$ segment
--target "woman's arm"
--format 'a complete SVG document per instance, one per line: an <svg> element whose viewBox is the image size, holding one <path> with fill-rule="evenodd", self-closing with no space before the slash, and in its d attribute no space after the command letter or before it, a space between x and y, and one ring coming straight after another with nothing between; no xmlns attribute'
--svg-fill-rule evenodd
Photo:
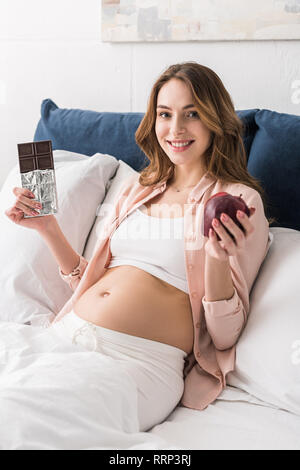
<svg viewBox="0 0 300 470"><path fill-rule="evenodd" d="M268 222L265 216L262 200L256 191L251 191L246 198L248 207L256 208L255 212L251 209L250 221L246 216L240 221L246 231L247 235L243 234L233 221L223 222L228 230L234 235L237 244L234 244L221 226L215 229L222 241L217 241L216 234L205 246L206 250L205 267L205 296L202 301L207 328L215 345L218 350L224 350L232 347L237 341L247 321L250 308L249 296L253 284L268 250L269 244L268 240L269 228ZM228 255L223 256L226 250ZM216 259L212 259L214 254Z"/></svg>
<svg viewBox="0 0 300 470"><path fill-rule="evenodd" d="M63 274L68 275L79 263L80 259L80 255L75 251L73 249L65 237L56 219L54 217L53 223L44 230L39 230L38 232L41 236L49 248L56 260Z"/></svg>
<svg viewBox="0 0 300 470"><path fill-rule="evenodd" d="M207 254L205 258L205 299L209 302L223 300L228 300L233 297L234 293L234 288L231 274L231 270L229 260L220 261L212 257Z"/></svg>
<svg viewBox="0 0 300 470"><path fill-rule="evenodd" d="M69 286L71 290L75 291L89 262L70 247L72 246L68 242L59 226L57 220L55 219L44 229L38 231L54 256L59 266L59 273L61 277Z"/></svg>
<svg viewBox="0 0 300 470"><path fill-rule="evenodd" d="M205 296L202 300L205 311L205 316L207 327L216 348L220 350L228 349L236 343L239 336L245 323L246 314L244 306L239 298L237 291L234 285L231 272L231 268L229 260L225 261L219 261L206 254L205 265Z"/></svg>

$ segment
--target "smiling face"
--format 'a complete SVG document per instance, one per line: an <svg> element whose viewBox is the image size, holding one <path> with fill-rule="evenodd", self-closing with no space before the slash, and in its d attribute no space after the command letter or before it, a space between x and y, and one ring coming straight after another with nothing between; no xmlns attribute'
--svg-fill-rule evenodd
<svg viewBox="0 0 300 470"><path fill-rule="evenodd" d="M210 144L211 134L207 127L203 124L198 114L194 105L195 103L191 91L187 85L180 79L173 78L163 85L158 94L157 101L155 130L158 141L160 145L171 161L176 165L183 165L188 169L199 167L199 163L203 166L202 157L203 154Z"/></svg>

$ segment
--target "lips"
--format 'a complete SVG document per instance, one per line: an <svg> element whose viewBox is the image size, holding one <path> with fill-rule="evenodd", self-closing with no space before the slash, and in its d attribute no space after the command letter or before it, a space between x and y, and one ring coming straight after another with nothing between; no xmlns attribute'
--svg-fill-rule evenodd
<svg viewBox="0 0 300 470"><path fill-rule="evenodd" d="M166 141L171 148L172 150L177 151L183 151L190 147L194 141L195 140L186 140L168 141L168 140ZM183 145L177 146L172 144L174 143L179 144L183 144L187 143L187 145Z"/></svg>
<svg viewBox="0 0 300 470"><path fill-rule="evenodd" d="M166 140L167 142L171 144L173 143L177 144L176 143L180 144L190 142L188 143L195 141L192 139L187 139L183 140L176 140L172 141Z"/></svg>

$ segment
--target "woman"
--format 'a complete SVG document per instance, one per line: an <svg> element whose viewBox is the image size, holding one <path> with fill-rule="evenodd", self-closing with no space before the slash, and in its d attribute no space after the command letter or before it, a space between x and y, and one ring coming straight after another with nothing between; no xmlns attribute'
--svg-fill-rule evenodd
<svg viewBox="0 0 300 470"><path fill-rule="evenodd" d="M51 326L66 335L75 343L84 343L88 332L95 336L94 349L111 354L136 381L138 392L138 410L140 429L144 431L163 421L179 402L184 406L201 410L216 399L226 385L225 374L234 369L235 345L245 325L249 311L249 293L269 247L269 230L262 199L263 193L259 184L248 172L242 137L243 126L236 114L231 98L217 74L210 69L194 62L171 65L156 81L151 92L147 111L136 132L136 141L150 160L150 165L125 183L119 194L100 243L89 262L74 251L65 238L54 216L24 219L24 214L32 214L35 203L24 188L14 188L16 203L6 214L14 222L38 231L57 260L61 276L74 289L74 294L57 316ZM225 214L215 221L208 238L203 236L203 209L206 201L221 190L243 198L251 210L249 218L244 212L236 214L244 231ZM150 231L157 235L159 227L164 235L171 226L179 233L179 237L150 236Z"/></svg>

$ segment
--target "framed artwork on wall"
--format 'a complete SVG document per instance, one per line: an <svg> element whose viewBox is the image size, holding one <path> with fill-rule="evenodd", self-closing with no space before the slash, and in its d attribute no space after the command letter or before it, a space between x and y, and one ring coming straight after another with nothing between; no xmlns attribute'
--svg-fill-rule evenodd
<svg viewBox="0 0 300 470"><path fill-rule="evenodd" d="M300 39L300 0L102 0L102 41L107 42L155 42L225 40L295 40Z"/></svg>

